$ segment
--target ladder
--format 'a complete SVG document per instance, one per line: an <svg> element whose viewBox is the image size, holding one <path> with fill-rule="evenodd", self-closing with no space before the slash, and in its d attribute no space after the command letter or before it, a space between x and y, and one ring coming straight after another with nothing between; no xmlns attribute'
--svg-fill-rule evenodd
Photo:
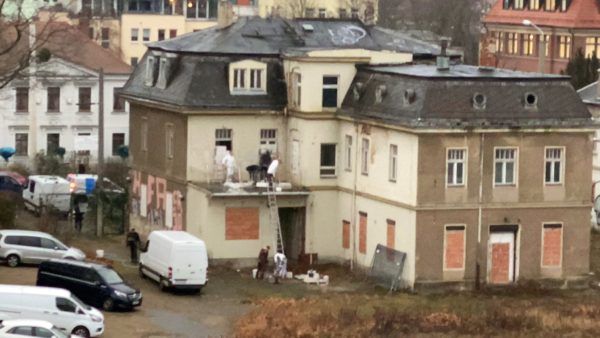
<svg viewBox="0 0 600 338"><path fill-rule="evenodd" d="M270 217L271 228L273 229L274 235L273 241L275 252L281 251L283 254L284 250L283 241L280 221L277 202L275 192L273 191L273 187L275 183L273 181L273 186L267 183L267 194Z"/></svg>

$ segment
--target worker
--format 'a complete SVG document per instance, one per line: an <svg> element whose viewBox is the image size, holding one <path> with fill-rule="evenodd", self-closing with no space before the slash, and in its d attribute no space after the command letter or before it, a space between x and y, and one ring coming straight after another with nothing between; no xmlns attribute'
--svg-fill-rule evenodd
<svg viewBox="0 0 600 338"><path fill-rule="evenodd" d="M287 274L287 259L285 255L283 254L282 250L278 250L274 257L275 263L275 273L274 271L275 284L278 284L280 278L285 278Z"/></svg>
<svg viewBox="0 0 600 338"><path fill-rule="evenodd" d="M131 228L127 234L126 239L127 245L130 249L130 253L131 263L137 263L137 255L138 247L140 242L140 238L139 235L134 228Z"/></svg>
<svg viewBox="0 0 600 338"><path fill-rule="evenodd" d="M270 188L274 187L273 186L273 179L276 175L279 163L279 159L277 154L274 154L272 158L271 164L269 166L267 170L267 180Z"/></svg>
<svg viewBox="0 0 600 338"><path fill-rule="evenodd" d="M259 279L264 279L264 275L268 265L268 256L270 248L271 247L267 245L260 250L258 257L258 262L256 278Z"/></svg>
<svg viewBox="0 0 600 338"><path fill-rule="evenodd" d="M231 151L227 150L225 155L222 160L222 164L226 167L226 182L231 182L233 179L234 175L235 163L235 159L234 157L231 153Z"/></svg>
<svg viewBox="0 0 600 338"><path fill-rule="evenodd" d="M75 228L78 233L81 233L82 228L83 214L80 209L79 206L78 202L76 205L75 203L74 214Z"/></svg>

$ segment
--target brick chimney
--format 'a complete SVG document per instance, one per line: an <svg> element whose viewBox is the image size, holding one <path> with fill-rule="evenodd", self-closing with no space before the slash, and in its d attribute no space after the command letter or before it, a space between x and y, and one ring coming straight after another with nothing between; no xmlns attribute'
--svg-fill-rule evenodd
<svg viewBox="0 0 600 338"><path fill-rule="evenodd" d="M218 7L218 28L222 29L228 27L234 23L234 14L233 7L230 1L226 0L219 0Z"/></svg>

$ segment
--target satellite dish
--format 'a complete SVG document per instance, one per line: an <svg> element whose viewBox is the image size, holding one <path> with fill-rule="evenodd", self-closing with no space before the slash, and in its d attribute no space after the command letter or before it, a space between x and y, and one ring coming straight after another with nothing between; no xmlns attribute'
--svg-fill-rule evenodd
<svg viewBox="0 0 600 338"><path fill-rule="evenodd" d="M0 149L0 155L7 163L9 159L9 158L13 156L16 152L16 151L14 148L10 147L3 147L1 148Z"/></svg>

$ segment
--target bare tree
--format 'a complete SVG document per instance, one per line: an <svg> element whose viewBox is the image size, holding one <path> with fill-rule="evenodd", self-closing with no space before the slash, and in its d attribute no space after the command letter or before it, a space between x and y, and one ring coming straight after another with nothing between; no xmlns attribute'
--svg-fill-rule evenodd
<svg viewBox="0 0 600 338"><path fill-rule="evenodd" d="M306 10L309 8L315 8L317 5L315 0L287 0L283 1L283 5L286 12L290 17L302 17L306 16Z"/></svg>

